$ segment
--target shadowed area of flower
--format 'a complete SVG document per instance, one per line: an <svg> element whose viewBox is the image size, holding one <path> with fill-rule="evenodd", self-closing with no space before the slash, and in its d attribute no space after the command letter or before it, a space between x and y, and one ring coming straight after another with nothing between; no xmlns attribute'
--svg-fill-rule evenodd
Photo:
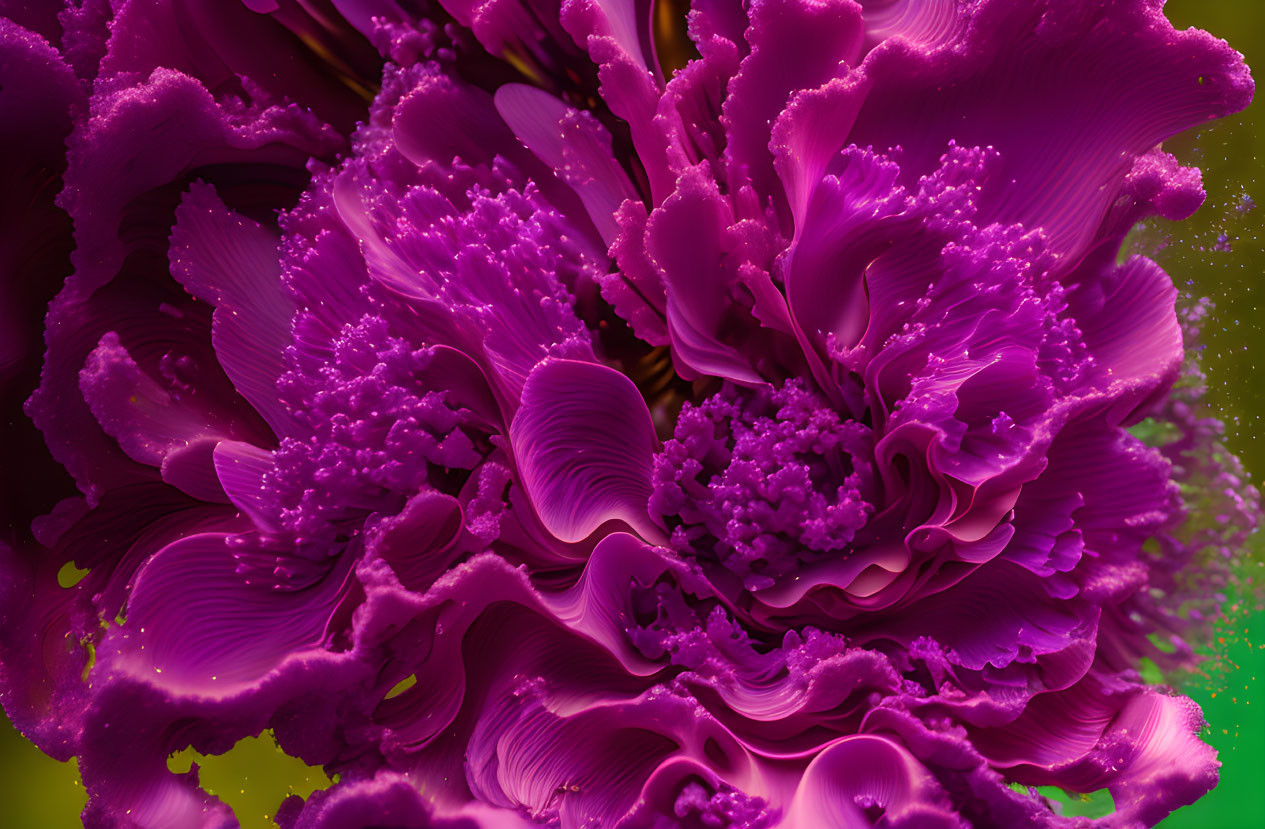
<svg viewBox="0 0 1265 829"><path fill-rule="evenodd" d="M1153 260L1117 255L1140 220L1188 218L1204 200L1200 174L1160 149L1166 138L1246 107L1254 87L1240 55L1207 33L1173 30L1155 0L793 0L662 2L627 0L242 0L86 0L47 16L16 8L0 24L0 109L43 245L4 244L16 265L64 282L58 292L5 283L5 366L36 362L45 302L42 371L3 373L6 414L28 416L48 445L12 449L41 487L7 503L0 557L0 697L13 724L50 756L77 759L88 795L86 826L234 826L233 809L172 755L220 755L269 729L279 748L336 781L276 804L281 827L942 827L1087 826L1043 787L1110 799L1104 827L1151 826L1216 785L1218 763L1196 705L1137 669L1191 670L1258 514L1257 495L1198 408L1201 376L1183 357L1207 308L1177 314L1173 282Z"/></svg>

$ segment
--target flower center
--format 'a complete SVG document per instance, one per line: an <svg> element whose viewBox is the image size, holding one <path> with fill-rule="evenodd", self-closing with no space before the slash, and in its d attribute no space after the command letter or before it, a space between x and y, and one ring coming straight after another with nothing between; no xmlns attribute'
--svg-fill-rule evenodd
<svg viewBox="0 0 1265 829"><path fill-rule="evenodd" d="M751 392L729 386L700 404L684 404L673 435L655 461L655 489L650 510L665 517L672 530L672 544L678 551L728 571L749 591L761 590L793 575L804 565L846 553L854 537L874 512L873 436L869 426L842 418L825 400L794 379L778 389Z"/></svg>

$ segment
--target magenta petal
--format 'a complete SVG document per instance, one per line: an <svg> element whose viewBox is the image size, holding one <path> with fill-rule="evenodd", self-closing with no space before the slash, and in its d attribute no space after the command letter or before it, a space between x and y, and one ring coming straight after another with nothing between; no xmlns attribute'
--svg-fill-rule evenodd
<svg viewBox="0 0 1265 829"><path fill-rule="evenodd" d="M649 411L633 383L614 370L592 363L552 359L543 362L532 371L524 387L521 406L510 427L510 441L523 486L544 526L560 540L571 542L582 541L608 520L619 519L642 533L657 534L646 511L650 492L650 464L657 442Z"/></svg>
<svg viewBox="0 0 1265 829"><path fill-rule="evenodd" d="M163 480L194 498L204 501L224 503L228 501L216 472L214 461L214 451L221 441L218 437L205 437L195 440L183 448L173 449L164 456L160 467Z"/></svg>
<svg viewBox="0 0 1265 829"><path fill-rule="evenodd" d="M1123 266L1106 269L1093 280L1087 280L1070 298L1103 384L1121 398L1113 406L1114 417L1123 421L1132 415L1131 408L1139 407L1158 390L1166 387L1179 370L1184 355L1182 333L1175 310L1176 290L1170 278L1153 261L1136 256ZM1111 311L1122 307L1131 309L1127 315Z"/></svg>
<svg viewBox="0 0 1265 829"><path fill-rule="evenodd" d="M167 759L185 747L215 755L268 730L282 749L339 781L270 812L284 829L588 829L943 829L1080 826L1025 784L1110 792L1118 810L1103 825L1143 829L1212 787L1217 764L1193 704L1142 682L1137 660L1186 669L1260 513L1259 494L1225 450L1186 352L1206 307L1176 313L1172 281L1151 261L1118 259L1127 231L1148 216L1188 217L1205 199L1199 173L1161 150L1169 134L1246 105L1253 86L1237 53L1203 33L1173 31L1155 0L339 0L50 0L50 8L0 1L0 181L14 180L0 209L0 423L35 383L38 319L50 299L39 388L27 406L57 464L19 426L2 455L14 486L40 491L0 517L0 701L20 731L53 756L79 759L90 827L228 829L238 816ZM70 499L47 472L61 464L85 496Z"/></svg>
<svg viewBox="0 0 1265 829"><path fill-rule="evenodd" d="M208 91L195 80L172 70L158 69L140 86L120 88L96 99L91 118L81 124L70 140L70 169L60 203L77 219L74 288L85 293L107 281L117 270L128 251L125 242L119 238L119 220L128 203L153 188L168 183L191 168L242 161L300 167L309 156L329 153L338 142L332 131L307 114L292 108L273 108L258 112L234 112L217 104Z"/></svg>
<svg viewBox="0 0 1265 829"><path fill-rule="evenodd" d="M365 104L354 85L360 72L369 80L379 69L373 49L344 22L332 19L325 10L305 12L302 4L287 2L282 14L267 14L278 10L277 0L235 0L225 4L204 0L149 0L117 4L110 27L108 48L99 68L102 76L144 76L160 66L192 76L218 95L240 95L243 91L272 103L294 101L345 132L364 117ZM350 84L308 57L314 43L337 63Z"/></svg>
<svg viewBox="0 0 1265 829"><path fill-rule="evenodd" d="M217 413L203 408L200 401L186 401L177 387L165 387L143 372L114 333L105 335L91 354L80 376L80 384L85 400L104 430L118 441L121 447L134 461L159 467L167 454L208 436L247 436L251 432Z"/></svg>
<svg viewBox="0 0 1265 829"><path fill-rule="evenodd" d="M48 303L69 271L71 232L69 217L54 205L57 186L51 185L65 169L64 140L71 130L74 112L85 105L82 89L61 55L40 36L0 16L0 148L0 181L5 181L5 198L0 204L0 419L8 430L0 451L0 468L24 470L22 476L10 475L0 483L0 524L20 528L74 489L64 471L50 457L38 432L21 411L24 400L38 381L39 363L44 347L42 329ZM35 25L37 18L56 23L56 5L24 2L4 6L13 12L13 19Z"/></svg>
<svg viewBox="0 0 1265 829"><path fill-rule="evenodd" d="M177 775L168 771L163 753L152 734L130 723L131 739L122 751L109 745L109 731L90 732L81 763L86 787L90 788L91 794L82 815L83 825L89 829L109 829L137 826L179 826L191 829L227 829L239 825L230 807L198 787L196 771ZM143 709L137 705L127 713Z"/></svg>
<svg viewBox="0 0 1265 829"><path fill-rule="evenodd" d="M498 90L495 97L497 110L521 141L551 168L562 172L564 178L576 191L606 245L612 245L620 232L615 216L624 200L638 200L638 195L612 153L610 136L602 126L587 113L576 110L541 90L521 84L507 84Z"/></svg>
<svg viewBox="0 0 1265 829"><path fill-rule="evenodd" d="M60 175L66 164L62 145L72 126L73 109L83 105L81 89L59 53L39 36L0 15L0 145L6 154L0 161L0 175L7 181L8 195L0 211L3 222L0 241L0 388L4 389L20 369L30 370L31 356L27 349L39 349L38 320L64 272L66 217L54 208L47 181ZM27 276L39 272L40 280ZM27 284L46 281L51 284Z"/></svg>
<svg viewBox="0 0 1265 829"><path fill-rule="evenodd" d="M674 355L681 364L679 370L689 379L705 374L722 377L744 384L757 385L763 382L746 356L724 339L725 329L730 328L728 317L735 312L726 301L737 278L726 258L728 242L725 235L735 219L726 200L720 196L715 183L702 168L690 168L679 178L676 191L649 218L646 235L646 253L658 270L666 288L668 328Z"/></svg>
<svg viewBox="0 0 1265 829"><path fill-rule="evenodd" d="M655 200L662 200L671 189L672 177L666 157L667 143L654 122L662 86L661 66L654 56L656 46L652 18L652 7L638 0L568 0L561 4L561 23L577 44L586 50L598 70L601 95L613 114L627 123L630 137L644 171L650 193Z"/></svg>
<svg viewBox="0 0 1265 829"><path fill-rule="evenodd" d="M617 313L630 324L639 338L654 346L667 346L671 341L666 326L666 300L665 289L661 279L645 252L645 229L647 217L644 205L630 201L624 203L614 217L620 232L609 249L619 268L599 278L603 297L612 305Z"/></svg>
<svg viewBox="0 0 1265 829"><path fill-rule="evenodd" d="M388 562L402 585L410 589L424 590L452 564L453 549L460 537L464 516L459 502L450 496L433 491L423 491L410 499L400 513L384 520L375 527L366 543L368 549Z"/></svg>
<svg viewBox="0 0 1265 829"><path fill-rule="evenodd" d="M490 163L498 156L509 161L534 182L548 201L555 205L577 224L586 252L599 258L605 249L575 190L561 179L561 167L549 167L524 147L498 111L493 96L479 88L443 74L423 74L415 87L403 97L395 110L392 125L392 136L396 146L405 157L421 167L434 162L445 166L457 159L469 164Z"/></svg>
<svg viewBox="0 0 1265 829"><path fill-rule="evenodd" d="M1158 823L1173 809L1193 803L1216 785L1218 778L1216 751L1199 738L1205 723L1199 707L1190 699L1152 691L1134 697L1112 725L1111 738L1136 740L1134 751L1119 780L1110 786L1118 811L1135 815L1144 824ZM1105 746L1104 759L1111 754L1110 746Z"/></svg>
<svg viewBox="0 0 1265 829"><path fill-rule="evenodd" d="M898 36L922 45L939 45L949 40L963 23L958 13L957 0L894 0L890 2L871 4L864 8L864 16L867 45Z"/></svg>
<svg viewBox="0 0 1265 829"><path fill-rule="evenodd" d="M190 535L165 547L139 572L128 606L127 624L120 635L110 639L117 651L110 664L173 691L218 694L227 693L259 679L295 653L320 647L324 639L326 626L344 590L348 562L335 563L319 582L302 590L286 590L266 581L256 582L238 572L238 562L225 534ZM286 566L283 558L277 557L278 570Z"/></svg>
<svg viewBox="0 0 1265 829"><path fill-rule="evenodd" d="M572 712L551 711L535 694L503 695L493 703L472 737L467 774L479 799L524 810L538 818L557 807L564 825L605 824L627 813L636 800L642 781L679 747L671 737L645 725L658 718L664 731L687 731L693 724L681 716L680 702L666 698L626 703L616 698ZM555 794L560 787L568 794L559 800Z"/></svg>
<svg viewBox="0 0 1265 829"><path fill-rule="evenodd" d="M863 28L859 6L846 0L811 2L804 0L768 0L752 5L748 37L752 53L743 61L731 83L722 113L728 136L726 159L735 183L749 181L764 200L778 193L769 144L774 122L796 92L817 87L846 73L859 56Z"/></svg>
<svg viewBox="0 0 1265 829"><path fill-rule="evenodd" d="M395 110L392 125L392 135L396 145L406 158L420 166L428 162L447 164L457 157L471 163L487 160L495 153L513 147L513 135L498 115L491 98L485 91L437 73L423 76L415 88L403 97Z"/></svg>
<svg viewBox="0 0 1265 829"><path fill-rule="evenodd" d="M305 803L278 812L277 821L285 829L370 829L388 825L396 829L529 829L536 825L514 810L497 808L475 803L449 811L435 809L433 798L426 797L421 787L406 775L385 771L370 779L344 783L330 790L316 793Z"/></svg>
<svg viewBox="0 0 1265 829"><path fill-rule="evenodd" d="M371 278L409 304L414 326L425 332L425 340L462 350L481 362L502 403L511 410L529 371L545 356L586 357L591 355L590 335L577 316L564 280L586 275L592 263L567 239L568 228L539 200L536 193L470 194L474 204L464 211L462 199L451 199L429 187L415 187L395 204L375 204L365 199L372 183L347 171L338 177L332 190L340 219L358 237Z"/></svg>
<svg viewBox="0 0 1265 829"><path fill-rule="evenodd" d="M858 827L873 825L871 815L882 815L889 824L949 829L961 826L932 775L895 741L876 735L859 735L840 740L824 749L806 769L784 825L796 829L831 826Z"/></svg>
<svg viewBox="0 0 1265 829"><path fill-rule="evenodd" d="M185 196L177 210L170 255L172 273L193 296L216 307L211 337L220 363L237 390L260 412L276 432L281 433L292 423L289 415L277 398L276 382L284 367L284 350L290 341L290 319L295 308L281 286L276 238L258 224L227 209L210 186L197 182Z"/></svg>
<svg viewBox="0 0 1265 829"><path fill-rule="evenodd" d="M993 1L962 12L966 21L955 44L917 47L898 37L884 42L866 57L865 70L874 83L850 139L880 149L903 146L902 168L916 176L930 170L951 140L962 146L994 147L1000 154L1002 167L981 195L981 219L1043 228L1052 249L1070 256L1070 265L1090 246L1137 159L1175 133L1245 107L1254 87L1239 54L1203 31L1176 32L1155 3L1136 2L1100 5L1068 4L1045 14L1023 5Z"/></svg>
<svg viewBox="0 0 1265 829"><path fill-rule="evenodd" d="M847 78L834 79L817 88L801 91L794 96L776 119L770 145L775 157L774 164L786 195L797 236L803 232L803 225L810 200L834 156L841 150L864 99L865 79L857 73Z"/></svg>
<svg viewBox="0 0 1265 829"><path fill-rule="evenodd" d="M565 16L575 15L581 6L591 16L586 19L583 27L573 25L568 27L569 32L579 40L588 38L610 38L624 54L644 71L654 64L649 52L654 48L648 22L648 17L635 0L583 0L563 4Z"/></svg>
<svg viewBox="0 0 1265 829"><path fill-rule="evenodd" d="M76 641L81 634L74 619L74 607L80 592L60 588L56 576L65 556L61 551L53 552L32 545L33 549L19 551L0 541L0 654L5 666L0 675L4 711L15 728L51 756L64 761L76 752L83 712L88 704L88 691L81 677L88 664L88 654L82 646L66 647L66 643Z"/></svg>
<svg viewBox="0 0 1265 829"><path fill-rule="evenodd" d="M817 185L796 228L796 238L790 254L785 281L786 299L799 336L807 351L823 352L828 337L838 346L848 348L860 341L868 326L871 315L866 270L876 257L893 245L885 224L904 209L902 193L895 185L899 170L898 166L852 147L842 155L842 169L835 175L825 176Z"/></svg>
<svg viewBox="0 0 1265 829"><path fill-rule="evenodd" d="M253 521L257 527L266 531L278 530L277 517L273 511L265 485L265 477L274 467L273 453L248 443L233 441L223 441L216 445L213 452L213 463L220 486L234 506Z"/></svg>
<svg viewBox="0 0 1265 829"><path fill-rule="evenodd" d="M1036 697L1018 720L1004 727L982 730L974 736L985 756L1017 779L1087 792L1109 787L1121 821L1135 820L1141 825L1154 825L1174 809L1192 802L1217 784L1216 752L1196 737L1205 723L1198 707L1190 700L1154 691L1136 691L1126 694L1114 693L1090 677L1067 691Z"/></svg>
<svg viewBox="0 0 1265 829"><path fill-rule="evenodd" d="M67 183L57 202L75 219L74 272L49 309L48 348L40 385L26 406L56 458L66 466L86 494L95 499L107 485L132 483L145 477L111 446L112 441L100 432L76 388L75 377L104 334L114 330L139 364L148 367L164 357L158 346L175 341L172 358L190 357L197 378L195 393L215 397L217 405L232 399L233 391L216 385L215 376L223 377L213 356L202 361L205 306L191 302L153 258L165 245L173 215L166 201L156 197L197 169L249 202L281 182L307 178L302 166L311 155L329 152L340 140L316 120L294 108L245 109L221 105L193 78L162 68L136 84L102 84L87 117L80 119L69 140ZM246 160L252 165L250 177L235 177L235 166ZM142 341L153 349L143 356L137 347Z"/></svg>
<svg viewBox="0 0 1265 829"><path fill-rule="evenodd" d="M1009 562L993 561L978 569L949 589L916 602L906 610L871 627L865 638L893 636L904 641L911 641L919 636L931 636L945 647L952 662L973 670L982 670L988 665L1003 667L1030 654L1054 653L1064 649L1077 632L1096 622L1097 612L1074 602L1060 600L1050 596L1044 583Z"/></svg>
<svg viewBox="0 0 1265 829"><path fill-rule="evenodd" d="M0 547L0 566L3 570L0 651L6 668L1 674L4 707L16 726L45 751L62 759L77 751L93 692L88 679L93 645L100 646L103 619L117 621L137 568L171 539L185 534L226 529L225 510L194 502L170 486L156 482L110 490L92 510L80 499L64 501L52 515L39 522L35 533L48 548L32 545L14 550ZM69 561L86 572L72 588L61 587L60 568Z"/></svg>

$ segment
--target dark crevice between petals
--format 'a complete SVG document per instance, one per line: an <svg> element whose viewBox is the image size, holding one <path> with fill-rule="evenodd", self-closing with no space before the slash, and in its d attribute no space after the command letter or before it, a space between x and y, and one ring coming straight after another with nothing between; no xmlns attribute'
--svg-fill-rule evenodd
<svg viewBox="0 0 1265 829"><path fill-rule="evenodd" d="M665 79L671 79L676 72L700 57L697 47L689 37L685 23L690 7L689 0L654 0L652 29L655 53L659 67Z"/></svg>

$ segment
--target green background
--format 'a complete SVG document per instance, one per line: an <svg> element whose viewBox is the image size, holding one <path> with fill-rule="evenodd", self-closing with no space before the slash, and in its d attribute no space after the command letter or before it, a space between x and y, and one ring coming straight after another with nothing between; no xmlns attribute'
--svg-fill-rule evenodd
<svg viewBox="0 0 1265 829"><path fill-rule="evenodd" d="M1265 379L1256 368L1265 351L1265 324L1257 308L1265 259L1265 189L1259 180L1261 155L1265 152L1265 125L1260 116L1264 103L1255 103L1245 113L1169 143L1168 149L1202 168L1209 201L1191 221L1155 228L1172 240L1158 258L1187 295L1211 297L1217 305L1211 323L1204 326L1202 362L1209 378L1209 405L1226 424L1228 444L1250 470L1265 471L1265 441L1256 440L1265 406ZM1196 804L1178 811L1160 825L1166 829L1248 829L1265 826L1265 615L1247 603L1233 603L1213 642L1202 643L1211 656L1211 678L1188 683L1182 688L1202 706L1209 724L1204 738L1218 749L1223 764L1220 786ZM37 751L0 718L0 823L16 829L74 827L86 798L73 764L60 764ZM244 828L272 826L268 817L287 793L306 794L329 783L321 773L281 753L267 734L242 742L227 755L201 760L203 783L235 808ZM1229 40L1265 78L1265 3L1260 0L1169 0L1166 11L1177 27L1197 26ZM1102 805L1097 799L1069 805L1069 810L1096 813ZM1260 206L1244 214L1234 208L1248 195ZM1229 238L1230 251L1214 249L1221 234ZM176 757L172 768L187 769L190 757ZM1265 557L1258 544L1253 572Z"/></svg>
<svg viewBox="0 0 1265 829"><path fill-rule="evenodd" d="M1265 441L1258 440L1265 403L1265 378L1257 368L1265 354L1265 320L1261 319L1262 271L1265 267L1265 190L1261 181L1261 159L1265 153L1264 91L1244 113L1168 143L1170 151L1202 168L1209 200L1191 221L1164 226L1173 243L1157 258L1185 293L1211 297L1217 305L1210 322L1203 327L1201 360L1209 379L1208 403L1226 425L1227 445L1242 459L1248 471L1265 475ZM1219 750L1222 764L1220 785L1196 804L1179 810L1161 824L1164 829L1252 829L1265 826L1265 615L1249 603L1231 602L1215 640L1203 645L1212 654L1211 681L1193 682L1181 688L1201 705L1210 725L1204 738ZM1265 4L1257 0L1170 0L1165 11L1178 28L1197 26L1226 39L1246 57L1260 83L1265 82ZM1261 584L1265 551L1259 537L1246 576ZM1246 194L1259 206L1245 214L1235 210ZM1231 251L1215 250L1219 235L1227 235Z"/></svg>

